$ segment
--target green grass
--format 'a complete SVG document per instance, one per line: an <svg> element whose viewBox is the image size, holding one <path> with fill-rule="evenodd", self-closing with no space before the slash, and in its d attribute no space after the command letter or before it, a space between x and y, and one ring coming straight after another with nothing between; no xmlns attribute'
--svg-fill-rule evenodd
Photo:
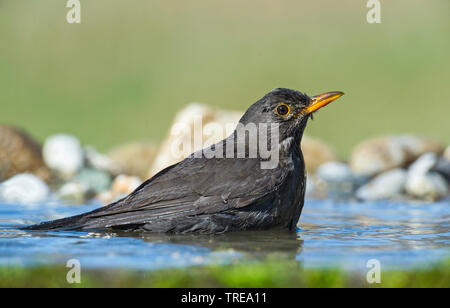
<svg viewBox="0 0 450 308"><path fill-rule="evenodd" d="M26 268L16 267L12 268L0 267L0 287L249 287L253 288L268 287L395 287L450 287L450 262L446 261L420 270L394 271L381 271L381 284L367 284L364 272L347 272L343 270L333 268L323 269L304 269L297 262L268 260L261 262L248 264L218 265L192 268L148 271L112 270L86 270L81 272L81 284L69 284L65 281L68 269L61 267L38 267Z"/></svg>
<svg viewBox="0 0 450 308"><path fill-rule="evenodd" d="M382 3L382 24L371 25L366 22L366 1L343 0L297 1L282 0L216 1L203 0L181 1L96 0L82 2L82 25L68 25L65 20L65 1L55 0L30 1L20 0L5 0L0 3L0 122L23 126L41 141L50 134L66 132L79 136L83 142L93 144L103 149L128 141L144 139L162 140L176 111L191 101L202 101L218 107L244 110L250 104L274 87L291 87L313 94L331 90L343 90L347 95L322 111L308 128L307 133L328 140L344 157L359 140L375 135L402 132L422 133L450 143L448 115L450 108L446 90L450 81L450 25L448 0L423 1L419 0L386 1Z"/></svg>

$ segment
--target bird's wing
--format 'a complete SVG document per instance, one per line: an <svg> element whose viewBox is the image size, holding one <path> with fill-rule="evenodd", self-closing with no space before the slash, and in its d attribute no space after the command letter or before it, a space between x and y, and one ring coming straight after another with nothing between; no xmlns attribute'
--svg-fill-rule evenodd
<svg viewBox="0 0 450 308"><path fill-rule="evenodd" d="M219 212L233 208L244 207L272 192L284 181L286 174L281 168L271 169L261 169L259 159L204 159L188 158L180 163L164 170L143 184L127 197L112 205L97 210L86 216L93 218L128 213L127 217L135 216L137 220L143 217L147 219L166 216L191 215ZM128 218L128 223L132 223Z"/></svg>

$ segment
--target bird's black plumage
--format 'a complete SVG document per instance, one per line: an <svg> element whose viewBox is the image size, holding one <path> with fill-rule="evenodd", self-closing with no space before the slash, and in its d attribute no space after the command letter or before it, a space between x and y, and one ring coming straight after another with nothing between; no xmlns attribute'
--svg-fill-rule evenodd
<svg viewBox="0 0 450 308"><path fill-rule="evenodd" d="M137 230L155 232L188 233L217 233L236 230L262 229L277 227L295 229L303 207L306 181L303 157L299 145L310 113L302 114L302 110L311 105L311 98L301 92L279 88L269 93L250 107L239 122L244 125L251 123L279 123L279 144L274 146L279 146L279 162L274 169L261 169L262 157L250 158L197 158L194 154L180 162L165 169L144 183L128 196L119 201L85 214L30 226L27 230L92 230L104 229ZM236 131L231 136L212 147L223 145L225 152L227 140L232 142L236 154L239 142ZM287 116L278 115L276 109L281 103L287 104L290 112ZM250 151L247 145L246 154ZM283 106L282 113L287 110Z"/></svg>

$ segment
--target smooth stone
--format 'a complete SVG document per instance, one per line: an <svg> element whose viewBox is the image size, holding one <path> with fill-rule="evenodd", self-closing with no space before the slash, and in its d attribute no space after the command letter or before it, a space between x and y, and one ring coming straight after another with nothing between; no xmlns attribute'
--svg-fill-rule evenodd
<svg viewBox="0 0 450 308"><path fill-rule="evenodd" d="M45 201L49 198L50 190L44 181L38 177L32 174L25 173L16 175L4 182L0 183L0 200L7 202L12 202L26 204L33 204Z"/></svg>
<svg viewBox="0 0 450 308"><path fill-rule="evenodd" d="M41 146L26 133L22 130L18 128L8 126L0 125L0 182L8 179L17 174L26 173L31 173L37 176L46 182L50 182L51 178L51 172L43 160Z"/></svg>
<svg viewBox="0 0 450 308"><path fill-rule="evenodd" d="M381 174L372 179L369 183L359 188L356 192L356 198L363 200L381 200L392 199L396 197L401 195L405 188L405 184L407 179L407 172L403 169L394 169Z"/></svg>
<svg viewBox="0 0 450 308"><path fill-rule="evenodd" d="M327 187L328 189L327 183L326 183L322 180L318 178L316 174L308 174L307 176L306 185L305 198L312 199L322 199L327 197Z"/></svg>
<svg viewBox="0 0 450 308"><path fill-rule="evenodd" d="M85 201L85 197L86 191L84 185L80 183L72 182L68 182L70 183L66 183L58 190L57 195L59 199L72 203L79 204L83 203Z"/></svg>
<svg viewBox="0 0 450 308"><path fill-rule="evenodd" d="M105 205L110 204L114 202L118 201L123 198L127 196L126 194L117 194L111 191L105 191L96 195L95 198L96 200Z"/></svg>
<svg viewBox="0 0 450 308"><path fill-rule="evenodd" d="M321 179L328 182L332 182L351 181L353 180L353 175L352 171L348 165L344 163L340 162L328 162L321 165L317 170L316 175Z"/></svg>
<svg viewBox="0 0 450 308"><path fill-rule="evenodd" d="M450 160L444 159L445 158L440 158L435 165L431 170L432 172L436 172L443 176L447 181L449 184L450 182Z"/></svg>
<svg viewBox="0 0 450 308"><path fill-rule="evenodd" d="M426 153L420 157L414 162L409 166L408 171L409 176L412 177L410 176L422 175L427 173L437 164L438 160L438 156L434 153Z"/></svg>
<svg viewBox="0 0 450 308"><path fill-rule="evenodd" d="M97 149L91 146L86 146L84 149L86 161L88 166L95 169L106 172L110 174L115 176L121 174L121 169L118 164L112 160L109 156L99 152Z"/></svg>
<svg viewBox="0 0 450 308"><path fill-rule="evenodd" d="M103 191L106 191L110 189L112 181L111 180L111 176L107 173L103 171L93 169L83 168L72 180L72 182L78 183L82 185L84 190L88 193L97 194Z"/></svg>
<svg viewBox="0 0 450 308"><path fill-rule="evenodd" d="M317 189L313 179L310 179L312 178L308 176L306 180L305 197L307 198L314 197Z"/></svg>
<svg viewBox="0 0 450 308"><path fill-rule="evenodd" d="M443 154L443 158L449 161L450 161L450 145L448 146L447 146Z"/></svg>
<svg viewBox="0 0 450 308"><path fill-rule="evenodd" d="M154 162L157 151L157 147L154 143L138 142L133 142L113 148L108 154L108 157L117 165L120 170L120 173L138 177L143 180L147 179L148 175L148 171L152 166Z"/></svg>
<svg viewBox="0 0 450 308"><path fill-rule="evenodd" d="M327 196L333 198L349 198L353 196L354 192L358 186L362 185L365 181L364 177L355 176L350 168L347 164L340 162L328 162L318 167L316 174L317 177L322 183L318 185L323 187L321 188L326 191Z"/></svg>
<svg viewBox="0 0 450 308"><path fill-rule="evenodd" d="M444 177L438 173L432 171L438 163L438 156L433 153L428 153L423 155L412 164L411 165L408 170L408 175L405 187L408 194L421 199L432 200L437 200L445 196L448 190L448 185Z"/></svg>
<svg viewBox="0 0 450 308"><path fill-rule="evenodd" d="M352 152L350 161L350 165L353 171L358 174L362 174L368 176L373 176L391 169L405 167L423 154L429 152L439 154L443 152L444 147L441 143L430 138L412 135L395 135L389 136L379 137L367 140L356 146Z"/></svg>
<svg viewBox="0 0 450 308"><path fill-rule="evenodd" d="M45 141L43 149L43 156L47 166L56 172L60 176L66 180L76 174L84 165L84 154L79 140L74 136L63 134L58 134L50 137Z"/></svg>
<svg viewBox="0 0 450 308"><path fill-rule="evenodd" d="M426 174L421 174L410 177L408 177L406 184L406 191L411 195L418 198L433 201L440 199L446 196L448 192L448 185L446 181L440 174L431 172Z"/></svg>
<svg viewBox="0 0 450 308"><path fill-rule="evenodd" d="M142 180L138 176L118 175L114 180L110 190L102 192L96 196L97 199L106 204L113 202L117 200L130 194L131 193L142 184Z"/></svg>
<svg viewBox="0 0 450 308"><path fill-rule="evenodd" d="M335 150L330 146L321 140L307 136L304 136L301 143L301 147L305 162L306 171L310 174L315 173L320 166L327 162L336 161L337 157Z"/></svg>
<svg viewBox="0 0 450 308"><path fill-rule="evenodd" d="M113 182L112 187L111 186L112 191L121 194L129 194L131 193L142 184L142 182L139 177L134 176L122 175L118 175Z"/></svg>

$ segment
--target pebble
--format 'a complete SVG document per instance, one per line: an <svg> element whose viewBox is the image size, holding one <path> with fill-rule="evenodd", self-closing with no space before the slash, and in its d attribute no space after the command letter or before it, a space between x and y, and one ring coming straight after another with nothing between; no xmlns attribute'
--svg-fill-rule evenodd
<svg viewBox="0 0 450 308"><path fill-rule="evenodd" d="M428 153L423 155L418 159L409 167L408 172L407 180L405 185L407 193L417 198L434 201L443 197L447 194L448 188L448 184L443 176L436 172L432 171L438 162L438 156L433 153Z"/></svg>
<svg viewBox="0 0 450 308"><path fill-rule="evenodd" d="M359 176L355 176L350 168L347 164L340 162L328 162L321 165L317 170L316 174L318 179L322 182L327 195L332 198L348 198L352 196L356 188L362 183L363 179Z"/></svg>
<svg viewBox="0 0 450 308"><path fill-rule="evenodd" d="M112 203L121 199L127 195L118 195L111 191L105 191L96 195L95 198L96 200L105 205Z"/></svg>
<svg viewBox="0 0 450 308"><path fill-rule="evenodd" d="M302 150L305 162L305 166L308 173L309 174L315 173L318 168L324 163L337 160L337 156L335 150L324 142L318 139L307 136L304 136L301 145Z"/></svg>
<svg viewBox="0 0 450 308"><path fill-rule="evenodd" d="M0 184L0 200L7 202L14 202L24 204L33 204L45 201L49 198L50 190L44 181L38 177L32 174L25 173L14 176L8 180Z"/></svg>
<svg viewBox="0 0 450 308"><path fill-rule="evenodd" d="M398 168L386 172L379 175L374 178L367 184L359 188L356 192L356 198L363 200L382 200L391 199L395 198L399 196L404 192L407 176L407 172L403 169Z"/></svg>
<svg viewBox="0 0 450 308"><path fill-rule="evenodd" d="M310 177L312 176L308 176L306 179L305 196L307 198L314 197L317 190L314 180Z"/></svg>
<svg viewBox="0 0 450 308"><path fill-rule="evenodd" d="M120 194L129 194L131 193L142 184L142 182L139 177L133 176L124 175L120 175L115 178L115 179L112 185L112 191L113 191Z"/></svg>
<svg viewBox="0 0 450 308"><path fill-rule="evenodd" d="M419 158L413 163L409 166L408 172L410 177L411 176L422 175L427 173L437 164L438 160L438 156L434 153L426 153Z"/></svg>
<svg viewBox="0 0 450 308"><path fill-rule="evenodd" d="M353 179L353 175L352 171L348 165L344 163L338 162L330 162L323 164L318 168L317 172L317 176L323 180L329 182L351 181Z"/></svg>
<svg viewBox="0 0 450 308"><path fill-rule="evenodd" d="M436 173L429 173L425 174L419 175L412 177L408 177L406 184L406 191L413 196L421 199L433 201L440 199L446 196L448 192L448 185L444 178L440 174Z"/></svg>
<svg viewBox="0 0 450 308"><path fill-rule="evenodd" d="M310 199L322 199L327 197L327 183L326 183L322 180L318 178L316 174L308 174L307 176L306 185L305 198Z"/></svg>
<svg viewBox="0 0 450 308"><path fill-rule="evenodd" d="M444 147L441 143L429 138L412 135L395 135L370 139L363 142L356 146L352 152L350 163L351 168L355 173L369 176L373 176L391 169L404 167L415 160L424 153L431 152L438 154L442 153Z"/></svg>
<svg viewBox="0 0 450 308"><path fill-rule="evenodd" d="M119 175L114 180L110 190L102 192L95 197L104 204L108 204L124 197L131 193L143 183L140 178L136 176Z"/></svg>
<svg viewBox="0 0 450 308"><path fill-rule="evenodd" d="M143 180L147 179L148 175L148 171L152 166L154 162L158 147L153 143L139 142L133 142L113 148L108 154L108 157L118 166L120 173L129 175L136 176Z"/></svg>
<svg viewBox="0 0 450 308"><path fill-rule="evenodd" d="M83 189L86 193L97 194L101 192L109 190L111 186L111 178L109 174L103 171L98 170L94 169L84 168L74 177L73 176L72 182L78 183L82 185Z"/></svg>
<svg viewBox="0 0 450 308"><path fill-rule="evenodd" d="M97 151L97 149L91 146L86 146L84 149L85 157L87 165L91 168L106 172L110 174L115 176L121 174L121 169L118 164L117 164L108 156L104 154Z"/></svg>
<svg viewBox="0 0 450 308"><path fill-rule="evenodd" d="M84 186L80 183L72 182L67 182L69 183L65 183L62 187L61 186L57 193L58 198L67 202L78 204L80 204L84 202L85 201L85 197L86 191Z"/></svg>
<svg viewBox="0 0 450 308"><path fill-rule="evenodd" d="M444 159L445 158L440 158L435 165L431 170L432 172L436 172L443 176L447 181L448 182L450 183L450 160Z"/></svg>
<svg viewBox="0 0 450 308"><path fill-rule="evenodd" d="M32 173L48 183L51 179L51 172L44 162L42 155L41 146L22 130L14 127L0 125L0 182L12 177L17 174L24 173Z"/></svg>
<svg viewBox="0 0 450 308"><path fill-rule="evenodd" d="M60 134L49 137L44 144L43 151L44 160L48 166L64 179L68 179L77 173L84 165L84 154L79 140L73 136L64 134Z"/></svg>
<svg viewBox="0 0 450 308"><path fill-rule="evenodd" d="M449 161L450 161L450 145L446 147L445 152L444 150L443 158Z"/></svg>

